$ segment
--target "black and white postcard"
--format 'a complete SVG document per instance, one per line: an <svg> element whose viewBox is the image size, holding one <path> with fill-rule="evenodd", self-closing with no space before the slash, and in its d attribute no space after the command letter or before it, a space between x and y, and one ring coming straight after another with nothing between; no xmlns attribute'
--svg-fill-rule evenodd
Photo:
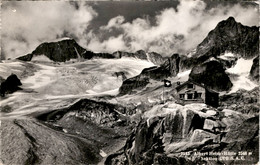
<svg viewBox="0 0 260 165"><path fill-rule="evenodd" d="M1 5L0 108L0 139L0 165L7 165L196 165L250 165L259 163L259 1L193 0L151 1L67 1L63 0L55 1L50 0L40 1L10 1L2 0Z"/></svg>

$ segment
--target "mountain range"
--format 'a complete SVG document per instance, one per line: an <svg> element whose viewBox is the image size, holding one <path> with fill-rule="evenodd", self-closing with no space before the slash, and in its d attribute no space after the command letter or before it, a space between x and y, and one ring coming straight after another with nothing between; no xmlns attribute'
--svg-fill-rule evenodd
<svg viewBox="0 0 260 165"><path fill-rule="evenodd" d="M59 41L42 43L31 53L20 57L13 61L6 61L0 64L0 74L10 70L16 73L8 77L1 75L1 87L5 87L6 83L15 85L8 87L7 95L2 98L1 117L5 120L1 129L3 145L1 149L3 163L10 164L104 164L108 165L139 164L147 165L154 164L237 164L249 163L254 164L258 162L259 144L259 120L258 115L260 105L258 101L259 93L259 28L245 26L236 21L232 16L225 20L221 21L194 50L185 54L174 53L169 57L165 57L155 52L147 52L140 50L133 52L96 53L82 47L73 39L64 39ZM185 81L191 81L204 86L220 94L218 108L207 105L196 103L184 105L177 104L177 94L175 88ZM213 156L208 153L218 153L235 152L230 160L225 159L217 154ZM167 79L172 82L171 87L164 87L163 81ZM246 151L248 155L238 155L238 151ZM16 93L18 86L20 90Z"/></svg>

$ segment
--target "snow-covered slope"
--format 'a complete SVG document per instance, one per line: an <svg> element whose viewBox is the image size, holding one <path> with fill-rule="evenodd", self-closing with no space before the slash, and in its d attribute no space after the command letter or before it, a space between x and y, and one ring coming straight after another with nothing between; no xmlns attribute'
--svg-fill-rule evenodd
<svg viewBox="0 0 260 165"><path fill-rule="evenodd" d="M121 72L127 78L129 78L137 75L145 68L153 66L155 65L144 60L129 58L123 58L119 59L97 59L80 62L55 64L47 62L8 62L8 64L0 63L0 77L1 75L4 79L12 73L21 73L17 75L21 80L23 90L9 95L9 97L0 101L2 106L9 105L14 111L8 114L3 115L9 116L22 115L40 111L55 109L72 103L79 98L106 95L115 95L118 93L118 89L121 85L123 81L122 75L114 73ZM30 65L32 72L27 74L26 76L20 76L26 69L27 65Z"/></svg>
<svg viewBox="0 0 260 165"><path fill-rule="evenodd" d="M22 62L16 61L10 61L6 60L8 61L2 61L2 63L0 63L0 76L4 78L5 79L11 74L13 73L19 75L20 75L25 68L25 67Z"/></svg>
<svg viewBox="0 0 260 165"><path fill-rule="evenodd" d="M233 53L229 52L225 53L222 55L218 57L224 60L228 60L232 58L236 58L236 57Z"/></svg>
<svg viewBox="0 0 260 165"><path fill-rule="evenodd" d="M235 92L240 89L251 90L257 86L257 84L250 80L248 76L253 63L253 59L246 60L242 58L240 58L239 60L238 58L236 65L226 70L226 73L228 73L232 83L233 83L233 86L230 92L231 93Z"/></svg>

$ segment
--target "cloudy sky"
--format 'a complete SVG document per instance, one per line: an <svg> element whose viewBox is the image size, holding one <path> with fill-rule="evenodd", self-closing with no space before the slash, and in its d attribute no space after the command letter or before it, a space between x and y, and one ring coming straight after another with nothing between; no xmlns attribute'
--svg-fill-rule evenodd
<svg viewBox="0 0 260 165"><path fill-rule="evenodd" d="M239 22L245 25L251 26L258 25L258 4L246 2L240 3L236 2L218 2L209 0L205 1L195 0L181 0L183 1L159 2L91 2L75 1L71 2L67 1L6 1L2 2L1 23L2 41L1 48L2 56L8 58L14 58L32 52L41 42L50 42L65 37L73 38L83 47L96 52L113 52L119 50L133 52L142 49L149 52L155 51L165 56L175 53L180 53L184 54L195 48L206 36L210 30L214 29L218 22L232 16Z"/></svg>

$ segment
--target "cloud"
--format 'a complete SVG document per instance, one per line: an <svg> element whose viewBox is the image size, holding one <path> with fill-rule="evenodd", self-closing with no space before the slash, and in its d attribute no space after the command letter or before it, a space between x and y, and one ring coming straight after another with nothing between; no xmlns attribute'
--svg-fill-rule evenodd
<svg viewBox="0 0 260 165"><path fill-rule="evenodd" d="M212 7L207 6L205 2L198 0L194 1L182 0L176 8L165 8L160 11L153 11L156 13L155 17L141 15L130 22L127 21L123 15L119 15L108 20L106 24L100 27L91 26L92 20L98 17L98 10L96 11L85 2L51 1L39 1L35 2L29 1L20 1L16 2L6 1L2 2L2 51L6 57L11 58L17 57L32 52L41 42L51 41L63 37L73 37L82 46L96 52L114 52L118 50L132 52L142 49L149 52L155 51L163 55L170 55L174 53L186 53L195 48L207 35L210 30L214 29L218 22L226 19L232 15L237 21L249 26L258 25L258 9L252 6L242 6L239 4L219 5ZM99 10L103 10L101 6Z"/></svg>
<svg viewBox="0 0 260 165"><path fill-rule="evenodd" d="M23 55L30 52L36 48L40 43L57 39L57 38L66 36L69 37L74 37L80 40L80 38L84 35L85 31L88 27L90 22L97 14L92 8L84 3L72 3L59 1L51 2L46 1L32 2L29 1L25 2L3 2L2 7L2 48L3 52L7 57L12 58Z"/></svg>
<svg viewBox="0 0 260 165"><path fill-rule="evenodd" d="M244 7L239 4L225 6L219 5L210 9L206 9L207 7L206 3L202 1L184 1L186 0L180 2L176 9L172 8L168 8L161 11L155 17L156 22L153 26L148 19L142 18L137 18L131 22L125 22L124 16L118 16L111 19L107 25L100 27L100 33L111 33L116 30L120 32L106 39L104 39L99 35L92 34L92 39L88 43L88 48L97 51L103 51L110 52L118 50L131 51L133 52L142 49L150 52L153 51L166 55L170 55L177 52L180 53L185 53L195 48L207 35L210 30L214 29L218 22L226 19L230 16L234 16L237 21L249 26L258 25L258 11L253 7Z"/></svg>

